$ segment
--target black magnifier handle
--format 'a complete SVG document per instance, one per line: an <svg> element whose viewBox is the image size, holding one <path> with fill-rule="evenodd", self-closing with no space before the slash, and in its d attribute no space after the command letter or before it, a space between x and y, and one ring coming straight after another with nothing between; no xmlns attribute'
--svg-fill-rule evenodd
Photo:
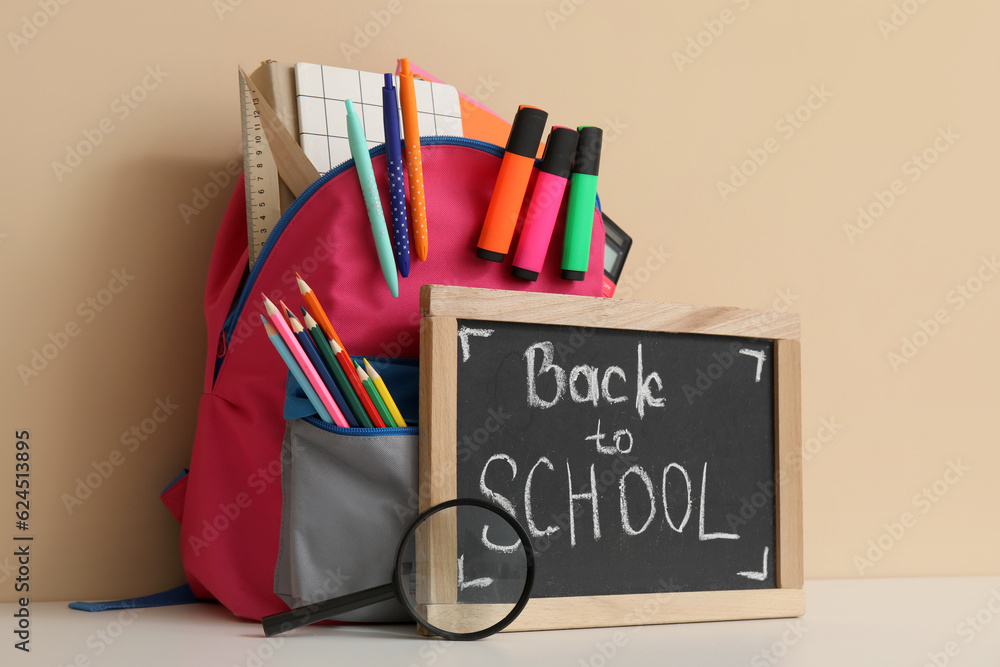
<svg viewBox="0 0 1000 667"><path fill-rule="evenodd" d="M328 619L334 616L394 598L396 595L394 585L390 583L334 598L265 617L261 621L266 638L306 625Z"/></svg>

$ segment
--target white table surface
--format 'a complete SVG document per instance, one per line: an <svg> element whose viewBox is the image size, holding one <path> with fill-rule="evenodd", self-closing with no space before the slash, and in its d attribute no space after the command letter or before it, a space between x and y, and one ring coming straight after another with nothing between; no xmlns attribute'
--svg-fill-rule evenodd
<svg viewBox="0 0 1000 667"><path fill-rule="evenodd" d="M198 604L120 612L87 613L69 610L63 602L32 603L30 654L13 649L14 604L1 604L0 664L4 666L125 665L132 667L180 666L269 667L316 665L390 665L422 667L516 665L555 665L604 667L608 665L767 666L855 667L860 665L963 666L1000 665L1000 577L941 578L807 581L806 588L807 615L798 619L769 620L500 634L477 642L452 642L419 637L412 626L328 626L305 628L268 640L263 637L259 624L238 620L218 604Z"/></svg>

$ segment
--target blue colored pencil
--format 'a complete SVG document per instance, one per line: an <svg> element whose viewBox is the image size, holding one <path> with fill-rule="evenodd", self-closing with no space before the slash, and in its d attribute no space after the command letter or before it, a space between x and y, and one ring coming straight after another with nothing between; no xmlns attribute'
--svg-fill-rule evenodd
<svg viewBox="0 0 1000 667"><path fill-rule="evenodd" d="M348 423L352 427L358 427L359 425L338 387L333 379L313 341L302 325L291 311L286 309L286 315L293 332L321 379L340 409Z"/></svg>

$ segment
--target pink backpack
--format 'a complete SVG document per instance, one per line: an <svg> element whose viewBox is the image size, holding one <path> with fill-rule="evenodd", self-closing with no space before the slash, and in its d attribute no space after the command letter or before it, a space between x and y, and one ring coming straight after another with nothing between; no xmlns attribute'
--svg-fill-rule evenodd
<svg viewBox="0 0 1000 667"><path fill-rule="evenodd" d="M190 469L162 493L162 501L181 523L181 553L187 579L196 598L218 600L236 615L254 620L288 608L274 591L282 501L280 452L286 424L282 413L287 369L261 329L261 292L296 309L302 303L294 276L298 271L324 305L346 349L354 355L412 358L418 356L419 290L423 284L446 284L601 296L603 279L604 231L600 213L595 209L590 265L584 282L564 281L560 276L562 233L554 234L543 271L535 283L510 276L514 244L503 265L476 258L475 246L501 162L503 148L464 138L431 137L422 139L429 241L428 261L412 261L409 277L399 280L399 298L392 299L382 277L353 160L336 167L307 189L275 225L249 276L243 179L237 185L218 232L208 277L205 303L208 337L206 372ZM385 210L387 190L384 145L372 150L373 163Z"/></svg>

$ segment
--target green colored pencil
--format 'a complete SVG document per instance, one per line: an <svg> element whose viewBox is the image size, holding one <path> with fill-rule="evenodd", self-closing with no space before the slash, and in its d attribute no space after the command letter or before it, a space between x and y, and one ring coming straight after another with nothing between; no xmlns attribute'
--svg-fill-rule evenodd
<svg viewBox="0 0 1000 667"><path fill-rule="evenodd" d="M365 428L375 428L374 424L368 416L343 370L337 361L332 349L321 328L308 312L303 307L303 312L306 329L317 347L324 362L358 422Z"/></svg>
<svg viewBox="0 0 1000 667"><path fill-rule="evenodd" d="M387 425L394 425L395 421L380 395L376 387L371 379L360 365L356 363L356 368L359 378L375 406L380 416Z"/></svg>

